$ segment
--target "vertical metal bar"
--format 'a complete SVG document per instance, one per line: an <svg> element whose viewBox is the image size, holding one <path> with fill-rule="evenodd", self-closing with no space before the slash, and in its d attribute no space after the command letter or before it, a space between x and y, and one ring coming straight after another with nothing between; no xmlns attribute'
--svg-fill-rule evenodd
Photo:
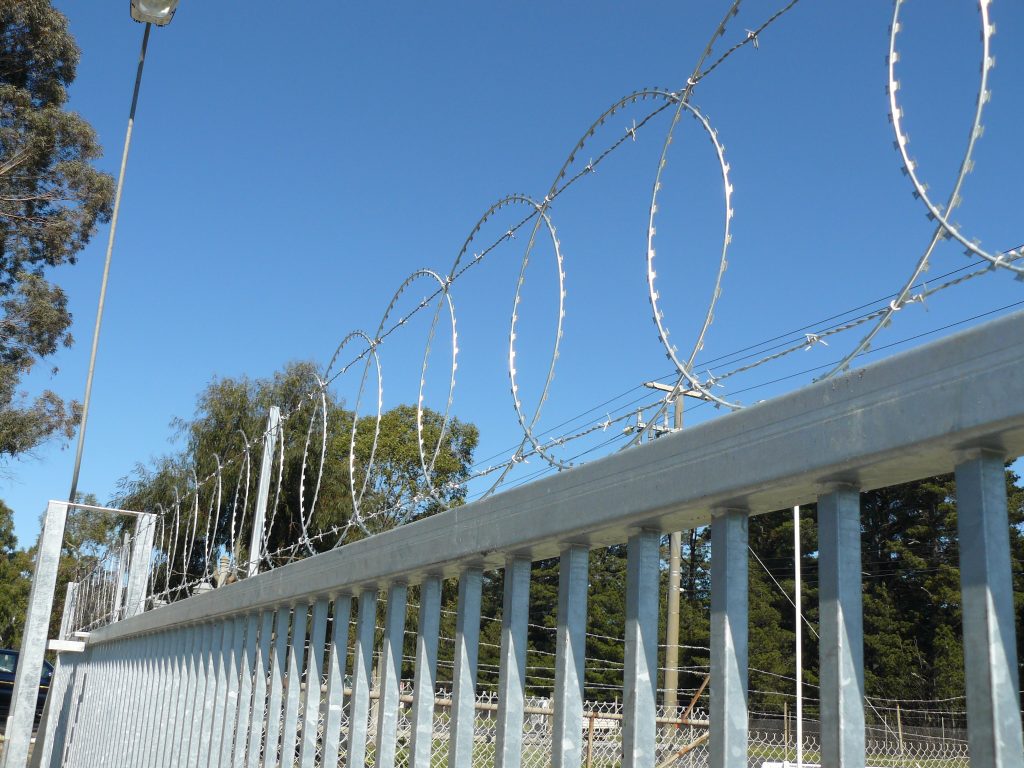
<svg viewBox="0 0 1024 768"><path fill-rule="evenodd" d="M374 638L377 592L375 588L362 590L359 597L356 642L353 664L353 674L348 737L348 755L347 766L363 766L365 762L367 732Z"/></svg>
<svg viewBox="0 0 1024 768"><path fill-rule="evenodd" d="M524 718L527 638L531 560L525 557L509 557L505 563L498 692L497 728L495 755L495 768L520 768Z"/></svg>
<svg viewBox="0 0 1024 768"><path fill-rule="evenodd" d="M7 724L3 763L4 768L23 768L27 762L39 685L46 646L49 621L51 613L68 506L65 502L50 501L48 505L37 549L35 573L32 581L15 680L10 702L10 712Z"/></svg>
<svg viewBox="0 0 1024 768"><path fill-rule="evenodd" d="M112 598L112 608L110 618L110 622L118 622L122 617L122 610L124 605L125 589L124 585L127 569L129 548L128 543L129 539L129 535L125 532L122 545L119 550L117 568L117 574L116 579L113 583Z"/></svg>
<svg viewBox="0 0 1024 768"><path fill-rule="evenodd" d="M304 659L307 623L310 608L307 604L294 606L292 636L288 658L288 671L280 759L282 766L290 768L295 764L298 717Z"/></svg>
<svg viewBox="0 0 1024 768"><path fill-rule="evenodd" d="M169 730L173 725L173 714L171 707L176 698L177 681L174 667L176 659L176 650L181 629L175 628L161 632L164 642L158 661L158 673L153 694L155 700L151 730L151 737L147 745L145 765L159 765L163 744Z"/></svg>
<svg viewBox="0 0 1024 768"><path fill-rule="evenodd" d="M204 750L204 764L211 768L218 768L228 690L228 659L234 634L235 619L220 621L219 641L216 645L213 655L215 674L215 685L213 689L212 727L209 733L209 739Z"/></svg>
<svg viewBox="0 0 1024 768"><path fill-rule="evenodd" d="M389 587L387 599L384 636L380 659L377 731L374 764L376 768L394 768L396 757L396 743L402 663L402 652L407 604L407 588L405 584L394 584Z"/></svg>
<svg viewBox="0 0 1024 768"><path fill-rule="evenodd" d="M246 750L249 740L250 721L253 708L253 696L254 678L262 675L260 667L256 660L257 643L259 628L259 614L254 612L245 617L245 644L242 650L236 724L234 729L235 739L232 758L229 764L234 768L243 768L246 760Z"/></svg>
<svg viewBox="0 0 1024 768"><path fill-rule="evenodd" d="M146 765L160 765L163 745L174 722L173 706L177 698L176 693L179 682L176 669L177 653L180 646L180 628L162 631L164 642L158 662L158 673L153 694L155 700L152 723L150 727L151 736L146 751Z"/></svg>
<svg viewBox="0 0 1024 768"><path fill-rule="evenodd" d="M33 754L33 766L52 768L61 765L68 733L72 725L76 710L75 703L79 682L88 666L88 658L84 652L80 654L59 654L55 664L54 680L59 672L64 676L64 686L59 700L49 698L55 694L52 687L45 706L51 709L53 720L46 719L48 730L43 740L38 762ZM37 750L41 741L37 734Z"/></svg>
<svg viewBox="0 0 1024 768"><path fill-rule="evenodd" d="M1024 765L1019 698L1019 679L1015 633L1015 614L1010 553L1004 455L991 451L979 451L976 455L956 466L956 475L964 654L967 689L968 739L971 765L986 768L1005 768Z"/></svg>
<svg viewBox="0 0 1024 768"><path fill-rule="evenodd" d="M300 756L300 764L302 768L313 768L316 757L317 734L320 709L321 689L321 681L324 669L324 654L328 607L328 598L318 598L313 606L310 633L309 651L306 675L306 695Z"/></svg>
<svg viewBox="0 0 1024 768"><path fill-rule="evenodd" d="M197 625L192 628L195 646L189 660L189 680L185 703L185 710L180 735L179 757L177 763L180 768L191 768L195 761L193 756L197 750L198 735L201 728L202 707L201 692L205 691L204 662L205 648L207 640L207 625Z"/></svg>
<svg viewBox="0 0 1024 768"><path fill-rule="evenodd" d="M136 732L137 736L130 748L129 754L131 759L130 765L153 765L152 751L157 746L160 729L158 722L159 708L166 690L163 667L169 648L169 632L165 631L156 635L143 638L141 644L144 650L147 672L138 693L140 698L139 719L139 726Z"/></svg>
<svg viewBox="0 0 1024 768"><path fill-rule="evenodd" d="M580 765L582 758L582 709L585 667L585 638L587 611L589 552L585 546L573 545L565 549L560 558L556 653L553 730L552 735L552 764L554 768L574 768Z"/></svg>
<svg viewBox="0 0 1024 768"><path fill-rule="evenodd" d="M673 718L676 713L669 711L677 707L680 604L681 558L682 534L679 530L670 533L669 554L669 574L667 592L666 641L665 668L664 703L667 710L666 715ZM678 403L683 398L677 398Z"/></svg>
<svg viewBox="0 0 1024 768"><path fill-rule="evenodd" d="M213 623L204 626L204 645L201 660L201 686L197 688L196 713L197 719L191 742L190 768L197 768L205 763L205 758L209 753L209 746L212 729L212 720L214 708L214 694L216 681L215 656L219 649L219 640L221 633Z"/></svg>
<svg viewBox="0 0 1024 768"><path fill-rule="evenodd" d="M844 768L863 768L865 759L863 636L860 536L860 501L858 489L850 486L839 486L818 498L819 575L821 756L823 764Z"/></svg>
<svg viewBox="0 0 1024 768"><path fill-rule="evenodd" d="M123 693L124 703L122 716L116 719L113 728L115 739L104 740L104 749L110 756L107 761L114 766L120 766L131 745L137 725L137 710L139 703L138 693L143 679L145 659L139 638L131 638L127 644L128 674L126 678L128 684Z"/></svg>
<svg viewBox="0 0 1024 768"><path fill-rule="evenodd" d="M623 768L653 768L655 763L658 667L657 663L659 596L660 532L646 530L630 537L628 544L626 598L623 732Z"/></svg>
<svg viewBox="0 0 1024 768"><path fill-rule="evenodd" d="M226 659L226 675L227 685L223 718L224 725L219 747L219 761L215 764L223 768L228 768L231 764L231 756L237 734L236 721L239 705L239 697L242 660L247 622L245 616L236 616L232 621L232 637ZM215 743L214 750L218 749Z"/></svg>
<svg viewBox="0 0 1024 768"><path fill-rule="evenodd" d="M283 606L278 609L275 621L274 638L274 650L271 658L270 691L267 708L266 735L264 747L264 768L277 768L279 757L279 743L281 728L282 706L282 694L287 667L289 623L291 612L290 606Z"/></svg>
<svg viewBox="0 0 1024 768"><path fill-rule="evenodd" d="M264 437L261 464L249 551L248 576L252 577L258 573L263 553L263 533L273 466L273 460L277 438L280 430L280 409L272 405L269 409L267 427Z"/></svg>
<svg viewBox="0 0 1024 768"><path fill-rule="evenodd" d="M712 511L711 534L711 626L710 661L711 665L710 740L710 768L733 768L746 765L748 725L747 702L748 646L748 512L740 508Z"/></svg>
<svg viewBox="0 0 1024 768"><path fill-rule="evenodd" d="M351 598L348 594L334 597L332 619L332 635L327 677L327 706L324 724L322 766L332 768L338 764L341 722L344 705L345 676L347 661L347 647L351 606Z"/></svg>
<svg viewBox="0 0 1024 768"><path fill-rule="evenodd" d="M460 574L457 611L448 767L453 768L471 768L472 764L475 726L475 708L478 650L481 613L482 569L473 567L465 570Z"/></svg>
<svg viewBox="0 0 1024 768"><path fill-rule="evenodd" d="M68 639L73 630L73 619L77 600L78 582L68 582L66 588L65 599L58 639Z"/></svg>
<svg viewBox="0 0 1024 768"><path fill-rule="evenodd" d="M72 716L69 721L62 755L54 755L50 768L59 768L64 765L74 766L80 764L80 757L86 750L92 731L86 730L91 712L86 705L97 682L102 680L104 648L100 647L88 647L83 654L84 664L80 665L76 677L74 697L72 703Z"/></svg>
<svg viewBox="0 0 1024 768"><path fill-rule="evenodd" d="M149 575L153 549L153 543L156 525L156 515L149 513L139 513L135 526L135 534L132 540L125 607L125 618L144 612L149 582Z"/></svg>
<svg viewBox="0 0 1024 768"><path fill-rule="evenodd" d="M111 644L107 644L92 651L93 658L88 683L82 692L82 701L78 707L83 713L81 725L77 726L71 746L72 762L77 765L94 765L89 759L94 750L96 740L100 729L95 726L99 708L95 703L107 688L110 673L111 659Z"/></svg>
<svg viewBox="0 0 1024 768"><path fill-rule="evenodd" d="M267 677L270 671L271 659L271 645L275 612L265 609L260 618L260 634L254 673L253 700L249 738L246 760L246 768L259 768L261 757L261 747L264 733L267 710Z"/></svg>
<svg viewBox="0 0 1024 768"><path fill-rule="evenodd" d="M59 654L55 660L49 688L36 735L35 743L29 763L32 768L39 768L48 757L53 748L54 736L65 707L64 697L68 693L67 688L68 679L73 667L73 661L69 660L65 662L63 656L73 656L77 654Z"/></svg>
<svg viewBox="0 0 1024 768"><path fill-rule="evenodd" d="M185 755L181 744L181 738L190 714L186 708L191 706L190 692L194 685L194 667L193 663L198 641L196 627L184 626L178 634L175 672L176 678L172 703L170 726L161 748L159 765L180 765L180 759Z"/></svg>
<svg viewBox="0 0 1024 768"><path fill-rule="evenodd" d="M411 768L431 768L433 740L433 724L435 704L441 596L441 578L437 576L427 576L420 586L420 609L419 607L412 726L412 741L410 746Z"/></svg>

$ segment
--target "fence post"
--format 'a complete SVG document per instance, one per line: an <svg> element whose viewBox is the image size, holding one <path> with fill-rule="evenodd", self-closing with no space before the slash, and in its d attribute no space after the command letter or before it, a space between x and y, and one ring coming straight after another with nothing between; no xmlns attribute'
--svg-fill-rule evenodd
<svg viewBox="0 0 1024 768"><path fill-rule="evenodd" d="M582 705L584 682L589 561L589 552L585 546L571 545L562 552L559 564L559 579L554 707L552 730L552 764L554 768L578 768L582 755Z"/></svg>
<svg viewBox="0 0 1024 768"><path fill-rule="evenodd" d="M125 565L129 558L128 535L126 532L123 536L122 543L118 551L117 574L116 579L113 584L113 601L110 621L113 622L120 620L125 597L124 581L126 572Z"/></svg>
<svg viewBox="0 0 1024 768"><path fill-rule="evenodd" d="M409 751L411 768L431 768L434 711L435 705L441 595L441 577L434 575L426 577L420 586L420 603L416 647L416 663L414 681L414 697L411 729L412 737Z"/></svg>
<svg viewBox="0 0 1024 768"><path fill-rule="evenodd" d="M588 731L586 757L586 768L592 768L593 758L593 749L595 722L595 715L592 709L588 713Z"/></svg>
<svg viewBox="0 0 1024 768"><path fill-rule="evenodd" d="M64 640L68 638L73 629L72 624L77 602L78 582L69 582L66 586L66 592L59 635L58 639Z"/></svg>
<svg viewBox="0 0 1024 768"><path fill-rule="evenodd" d="M859 489L842 484L818 498L820 649L821 764L840 768L864 766L865 753L863 638Z"/></svg>
<svg viewBox="0 0 1024 768"><path fill-rule="evenodd" d="M527 640L529 613L529 590L532 563L528 557L510 556L505 563L498 696L498 710L495 755L495 768L519 768L521 761L525 696Z"/></svg>
<svg viewBox="0 0 1024 768"><path fill-rule="evenodd" d="M132 541L128 577L125 611L125 618L142 613L145 609L156 522L156 515L151 513L139 513L136 521L134 537Z"/></svg>
<svg viewBox="0 0 1024 768"><path fill-rule="evenodd" d="M379 684L375 754L374 761L375 768L394 768L396 761L396 748L402 668L402 655L407 604L407 586L403 583L393 583L388 589L385 611L385 625L381 651L379 658Z"/></svg>
<svg viewBox="0 0 1024 768"><path fill-rule="evenodd" d="M356 642L352 670L352 682L350 698L350 715L348 733L348 753L347 766L361 766L365 764L367 731L372 680L377 593L376 587L363 589L359 596L357 618Z"/></svg>
<svg viewBox="0 0 1024 768"><path fill-rule="evenodd" d="M1021 765L1023 753L1015 631L1015 615L1010 556L1004 454L991 451L981 451L957 466L955 472L957 495L964 654L968 719L968 742L972 767L992 768Z"/></svg>
<svg viewBox="0 0 1024 768"><path fill-rule="evenodd" d="M264 435L264 442L251 537L247 575L251 577L257 575L263 554L263 531L268 503L274 453L280 426L280 408L272 405L269 410L267 430Z"/></svg>
<svg viewBox="0 0 1024 768"><path fill-rule="evenodd" d="M747 702L748 648L748 512L742 509L720 509L712 511L711 534L711 645L710 746L710 768L727 768L746 765L748 725Z"/></svg>
<svg viewBox="0 0 1024 768"><path fill-rule="evenodd" d="M452 694L451 727L449 742L449 768L471 768L475 729L477 664L481 614L482 570L477 567L469 567L460 574L458 596Z"/></svg>
<svg viewBox="0 0 1024 768"><path fill-rule="evenodd" d="M3 768L23 768L27 762L33 723L46 646L68 506L67 502L49 501L37 549L35 573L32 582L22 641L12 694L4 747Z"/></svg>
<svg viewBox="0 0 1024 768"><path fill-rule="evenodd" d="M658 677L657 650L658 645L660 532L645 529L628 540L625 630L623 729L623 768L642 768L656 764L657 709L656 690Z"/></svg>

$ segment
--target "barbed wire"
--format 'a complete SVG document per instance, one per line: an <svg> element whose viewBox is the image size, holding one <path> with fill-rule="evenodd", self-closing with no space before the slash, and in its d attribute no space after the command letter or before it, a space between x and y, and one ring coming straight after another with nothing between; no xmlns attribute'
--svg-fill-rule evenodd
<svg viewBox="0 0 1024 768"><path fill-rule="evenodd" d="M691 102L696 87L745 46L759 47L759 36L797 6L798 0L790 1L707 64L740 8L740 0L732 0L682 89L643 88L618 99L598 115L572 147L543 198L509 194L488 207L471 229L447 272L418 269L398 285L373 334L358 330L345 336L314 385L282 408L279 427L239 433L241 448L223 458L213 453L214 470L200 478L193 465L183 491L157 505L163 586L161 598L183 595L211 579L223 556L237 573L246 525L252 523L252 452L273 436L277 446L271 460L273 497L261 537L263 545L262 563L269 567L321 551L332 537L337 547L355 535L364 536L449 505L450 500L477 499L577 465L592 454L617 444L622 450L652 437L672 402L685 394L717 407L741 408L736 396L762 386L826 369L822 379L846 370L855 358L909 341L873 347L874 340L900 310L999 269L1024 277L1024 247L989 253L948 218L960 203L965 179L973 167L976 144L983 134L982 115L991 95L987 82L994 63L990 45L993 33L988 0L979 3L982 49L980 76L968 140L946 205L933 202L910 154L896 71L902 0L895 2L889 41L888 73L889 113L903 170L936 229L907 281L884 305L848 318L868 304L828 318L810 332L776 337L733 354L744 354L729 371L713 373L712 363L698 362L722 292L732 238L733 184L722 141L706 114ZM639 396L596 419L594 413L632 394L637 386L551 428L541 429L541 413L550 396L564 331L567 294L565 256L551 212L552 205L614 153L633 142L665 112L672 112L651 189L647 232L646 265L648 297L658 337L672 366L671 391L654 399ZM508 385L521 437L516 445L472 466L457 483L438 482L435 469L451 427L459 350L458 328L453 289L459 279L522 233L525 240L508 327ZM714 150L724 194L724 220L718 265L703 320L688 352L682 355L672 342L657 282L654 244L659 197L664 188L670 146L684 112L697 122ZM415 409L421 487L370 509L365 505L373 483L383 415L384 379L380 349L389 338L422 312L429 318ZM535 405L527 407L522 400L517 341L527 269L543 231L552 249L557 286L557 308L548 360ZM317 528L328 449L329 420L333 405L327 391L349 372L360 375L349 431L347 465L351 511L343 521ZM724 382L801 351L819 349L836 336L867 327L866 334L835 362L720 395ZM445 400L434 440L425 423L425 390L439 323L446 312L451 351ZM294 523L297 539L269 552L285 486L286 444L302 446ZM985 266L931 286L922 280L939 241L953 239ZM612 117L650 100L653 104L616 135L603 141ZM618 431L591 444L597 433L629 421L635 415L645 426ZM357 462L357 434L372 423L368 455ZM430 289L404 313L398 309L423 280ZM368 422L358 417L365 398L376 402ZM500 227L497 220L523 207L525 214ZM532 458L542 463L535 471L520 470ZM195 559L201 555L203 575L194 576ZM594 143L600 151L581 162ZM564 435L558 430L585 419ZM156 594L156 566L149 577Z"/></svg>

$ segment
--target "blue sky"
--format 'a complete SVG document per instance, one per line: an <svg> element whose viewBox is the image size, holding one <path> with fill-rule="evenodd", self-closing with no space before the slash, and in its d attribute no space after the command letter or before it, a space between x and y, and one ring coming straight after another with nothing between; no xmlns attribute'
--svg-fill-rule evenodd
<svg viewBox="0 0 1024 768"><path fill-rule="evenodd" d="M266 376L291 359L325 363L350 329L374 331L396 287L417 267L446 273L470 229L492 202L513 191L542 199L570 149L595 118L619 97L645 86L682 87L726 3L334 4L208 3L183 0L173 24L152 34L116 245L80 488L106 501L132 465L171 450L169 420L192 414L196 395L213 376ZM719 374L733 367L719 357L891 294L909 274L932 231L893 150L885 89L890 3L805 0L698 85L694 100L719 132L735 189L731 262L698 370ZM566 319L557 375L538 425L555 435L626 410L641 382L671 373L649 315L645 267L648 202L668 123L667 112L646 125L552 207L566 272ZM970 126L980 52L975 3L906 3L899 73L912 152L937 198L947 194ZM658 280L667 320L681 349L688 349L704 315L721 247L723 194L715 151L694 120L684 120L671 147L658 219ZM460 354L454 413L481 426L480 459L503 452L521 439L505 372L510 315L526 234L498 248L455 285ZM994 251L1024 243L1021 139L1024 5L996 0L992 99L957 222ZM102 167L117 172L142 27L129 20L126 2L59 2L83 51L70 105L95 125L106 151ZM102 227L77 264L52 274L69 294L77 343L26 382L29 392L48 386L67 398L81 398L107 231ZM557 273L549 241L540 240L526 272L519 333L520 396L532 409L544 381L557 309ZM899 342L1024 300L1024 283L994 273L901 311L875 346ZM15 510L17 534L27 545L47 499L67 495L74 449L54 443L4 468L0 496ZM812 381L809 369L835 360L859 338L854 331L736 378L721 393L751 403ZM421 314L382 348L386 406L415 400L428 323ZM577 169L620 137L653 107L649 100L611 117L581 153ZM715 52L739 41L784 3L747 0ZM451 342L439 335L428 368L427 404L443 406ZM940 245L930 276L968 264L959 247ZM494 241L522 212L502 212L481 234L480 243ZM401 297L400 315L431 290L424 281ZM358 375L337 382L338 394L355 403ZM934 338L943 331L863 357L864 362ZM719 413L701 406L688 415L688 424ZM599 406L563 429L559 424Z"/></svg>

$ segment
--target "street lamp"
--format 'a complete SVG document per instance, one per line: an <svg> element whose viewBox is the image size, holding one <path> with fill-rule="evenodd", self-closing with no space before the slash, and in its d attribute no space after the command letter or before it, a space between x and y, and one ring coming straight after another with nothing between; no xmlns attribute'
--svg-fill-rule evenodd
<svg viewBox="0 0 1024 768"><path fill-rule="evenodd" d="M130 12L133 19L139 22L150 23L160 26L166 26L172 19L178 4L178 0L130 0Z"/></svg>
<svg viewBox="0 0 1024 768"><path fill-rule="evenodd" d="M172 20L179 0L130 0L130 14L134 20L145 23L122 157L116 188L95 324L82 408L74 467L68 501L75 503L80 472L95 366L111 261L131 140L148 42L152 25L165 26Z"/></svg>

